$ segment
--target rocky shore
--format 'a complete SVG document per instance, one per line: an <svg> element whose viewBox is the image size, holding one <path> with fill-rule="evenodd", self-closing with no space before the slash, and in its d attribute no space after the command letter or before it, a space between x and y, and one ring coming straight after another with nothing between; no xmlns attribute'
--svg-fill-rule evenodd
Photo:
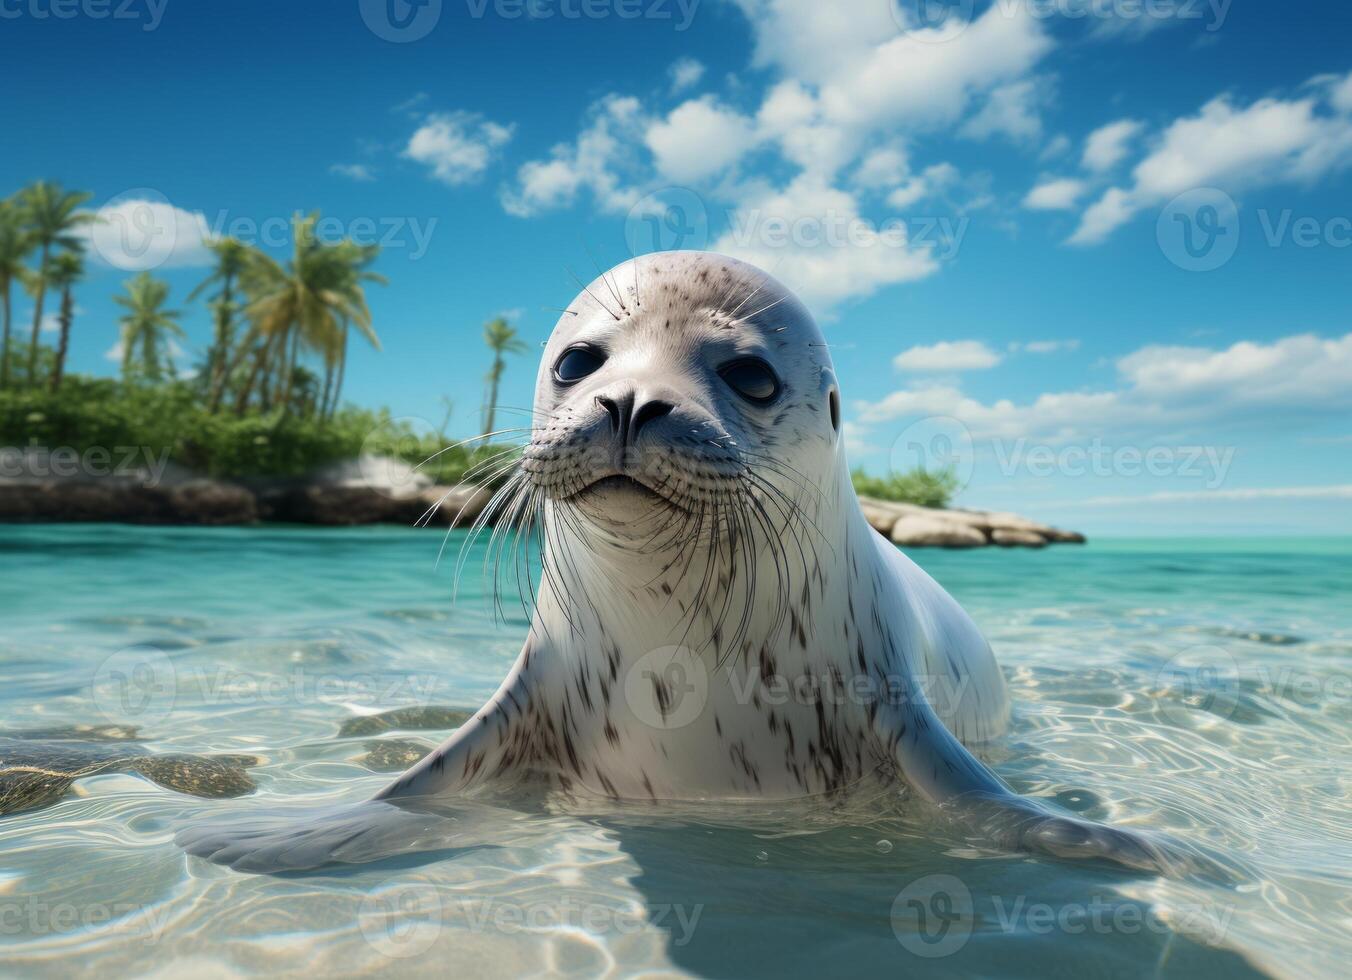
<svg viewBox="0 0 1352 980"><path fill-rule="evenodd" d="M95 474L64 470L58 459L28 454L20 467L9 467L0 478L0 523L97 522L214 526L272 522L338 526L384 523L410 525L420 521L434 526L469 525L481 512L492 494L466 486L440 486L402 461L373 456L337 464L299 479L212 480L169 465ZM864 514L874 528L902 547L966 548L988 546L1040 548L1053 543L1083 543L1083 535L1041 524L1011 513L955 509L936 509L861 497Z"/></svg>
<svg viewBox="0 0 1352 980"><path fill-rule="evenodd" d="M860 497L860 502L866 518L876 530L900 546L909 548L924 547L967 548L991 546L1040 548L1057 543L1084 543L1086 539L1082 534L1039 523L1013 513L962 509L937 509Z"/></svg>
<svg viewBox="0 0 1352 980"><path fill-rule="evenodd" d="M411 525L419 521L444 527L456 521L466 525L477 517L492 494L466 486L440 486L403 462L374 456L337 464L301 478L221 480L202 477L169 464L155 472L145 468L130 468L125 472L63 472L57 461L30 457L23 469L0 476L0 523L83 522L217 526L272 522L343 526L383 523Z"/></svg>

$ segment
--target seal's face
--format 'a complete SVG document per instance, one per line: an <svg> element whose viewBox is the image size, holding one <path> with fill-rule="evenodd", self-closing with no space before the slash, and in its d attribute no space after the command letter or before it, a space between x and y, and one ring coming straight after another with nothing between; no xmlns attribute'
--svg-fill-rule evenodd
<svg viewBox="0 0 1352 980"><path fill-rule="evenodd" d="M554 502L567 502L583 519L648 534L645 519L700 514L751 489L797 496L804 480L821 479L835 463L839 401L826 349L809 314L783 287L750 266L703 252L649 255L620 266L590 284L562 316L546 346L537 384L533 433L522 466L528 480Z"/></svg>

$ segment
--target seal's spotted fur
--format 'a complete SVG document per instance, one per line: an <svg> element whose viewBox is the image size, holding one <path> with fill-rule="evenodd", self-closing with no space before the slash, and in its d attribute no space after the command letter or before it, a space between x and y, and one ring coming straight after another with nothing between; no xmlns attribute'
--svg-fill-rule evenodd
<svg viewBox="0 0 1352 980"><path fill-rule="evenodd" d="M518 473L485 512L506 524L540 527L545 551L530 633L520 657L494 697L441 746L379 794L389 802L474 790L524 776L542 776L563 791L628 799L779 799L838 792L870 774L903 781L930 801L956 801L998 842L1069 856L1103 856L1145 868L1159 865L1159 852L1136 837L1048 812L1014 795L965 746L1000 734L1010 715L1005 683L988 645L966 614L937 584L867 525L851 486L839 424L839 392L827 345L808 312L785 288L752 266L707 253L663 253L625 263L588 285L559 321L541 359L530 442ZM360 833L361 817L340 815L309 827L193 832L181 838L193 852L251 869L320 863ZM761 405L738 396L719 374L727 363L753 355L770 364L780 383L776 398ZM605 355L599 369L570 385L558 382L553 368L566 351L583 343Z"/></svg>

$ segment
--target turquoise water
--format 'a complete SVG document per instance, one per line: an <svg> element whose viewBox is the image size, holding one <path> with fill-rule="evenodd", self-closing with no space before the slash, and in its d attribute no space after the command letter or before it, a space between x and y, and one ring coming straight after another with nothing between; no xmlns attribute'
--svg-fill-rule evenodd
<svg viewBox="0 0 1352 980"><path fill-rule="evenodd" d="M352 974L816 976L868 971L931 976L1297 976L1341 974L1352 953L1352 602L1352 541L1106 541L1039 552L914 553L978 620L997 650L1017 705L1014 729L990 759L1018 789L1119 824L1166 830L1229 856L1246 871L1238 885L1166 881L988 851L925 811L884 794L844 804L575 814L542 805L494 814L492 839L452 854L289 877L244 876L185 856L172 843L173 828L194 817L264 803L363 800L390 779L363 763L369 738L339 738L340 722L359 713L417 704L479 705L516 656L527 623L509 602L497 623L471 563L452 606L453 560L436 561L442 536L413 530L167 529L62 526L0 529L0 728L117 722L137 724L155 750L260 755L259 792L244 800L195 800L121 773L94 776L52 808L0 817L0 975ZM435 743L442 732L390 734Z"/></svg>

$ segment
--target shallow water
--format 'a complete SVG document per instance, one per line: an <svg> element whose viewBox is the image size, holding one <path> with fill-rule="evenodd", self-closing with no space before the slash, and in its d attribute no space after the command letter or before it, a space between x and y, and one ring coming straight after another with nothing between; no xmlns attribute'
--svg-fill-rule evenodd
<svg viewBox="0 0 1352 980"><path fill-rule="evenodd" d="M914 553L986 630L1008 675L1016 705L1015 727L990 758L1015 787L1120 825L1161 829L1227 856L1247 870L1239 885L1168 881L984 850L926 811L879 792L831 808L823 804L574 814L533 805L473 814L478 843L437 854L292 877L244 876L186 856L172 843L173 828L195 817L265 804L358 802L391 779L363 764L370 736L339 738L339 724L357 714L419 703L475 707L490 694L518 652L527 622L509 603L499 624L470 565L455 606L449 600L457 540L437 568L440 534L392 529L162 529L66 526L0 529L0 728L135 723L157 751L259 755L258 793L242 800L201 800L169 792L126 773L89 777L55 807L0 817L0 974L26 976L354 974L817 976L866 971L947 976L1297 976L1341 974L1352 953L1352 541L1116 541L1037 552ZM392 732L383 737L435 743L443 732Z"/></svg>

